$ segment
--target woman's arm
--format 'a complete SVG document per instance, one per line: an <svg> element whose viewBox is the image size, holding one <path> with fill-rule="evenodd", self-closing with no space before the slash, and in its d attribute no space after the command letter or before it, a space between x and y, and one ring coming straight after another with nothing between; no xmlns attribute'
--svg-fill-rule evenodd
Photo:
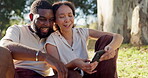
<svg viewBox="0 0 148 78"><path fill-rule="evenodd" d="M113 39L110 44L106 45L109 46L111 46L115 51L118 47L119 48L123 41L123 36L122 36L119 34L106 32L99 31L97 30L89 29L89 36L93 38L99 38L104 35L108 35L113 36Z"/></svg>
<svg viewBox="0 0 148 78"><path fill-rule="evenodd" d="M105 60L111 59L112 58L116 55L116 51L115 50L121 46L123 39L123 38L120 34L105 32L99 31L91 29L89 29L89 36L93 38L99 38L104 35L108 35L113 36L113 38L111 42L106 46L105 45L104 49L106 52L101 56L100 61Z"/></svg>
<svg viewBox="0 0 148 78"><path fill-rule="evenodd" d="M70 62L64 65L69 69L73 69L72 70L76 68L77 67L78 67L84 71L90 74L97 72L93 70L96 68L96 67L98 63L96 62L90 63L86 63L90 60L84 59L77 58L79 59L75 59ZM59 54L57 49L56 46L54 46L50 44L47 43L45 46L47 53L48 53L57 59L60 60Z"/></svg>
<svg viewBox="0 0 148 78"><path fill-rule="evenodd" d="M45 47L47 52L48 53L57 59L60 60L60 57L58 52L57 47L47 43ZM77 67L74 63L73 61L65 65L68 69L73 69Z"/></svg>
<svg viewBox="0 0 148 78"><path fill-rule="evenodd" d="M48 54L52 55L54 57L59 60L60 60L59 54L56 46L52 45L48 43L45 45L45 48Z"/></svg>

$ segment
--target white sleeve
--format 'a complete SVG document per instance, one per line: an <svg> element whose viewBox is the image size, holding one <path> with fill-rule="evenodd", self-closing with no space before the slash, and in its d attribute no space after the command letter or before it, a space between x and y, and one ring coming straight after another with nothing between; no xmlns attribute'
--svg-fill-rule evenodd
<svg viewBox="0 0 148 78"><path fill-rule="evenodd" d="M55 39L54 41L54 37L51 33L50 37L49 35L44 45L44 49L46 52L46 45L49 44L56 46Z"/></svg>
<svg viewBox="0 0 148 78"><path fill-rule="evenodd" d="M7 30L5 35L2 39L1 41L4 40L8 39L14 41L15 42L19 42L20 34L20 30L18 26L14 25L15 26L10 26Z"/></svg>
<svg viewBox="0 0 148 78"><path fill-rule="evenodd" d="M47 39L45 45L48 43L52 45L56 46L55 40L54 39L54 35L52 33Z"/></svg>
<svg viewBox="0 0 148 78"><path fill-rule="evenodd" d="M87 40L89 36L89 29L87 28L78 28L78 30L81 35L82 36Z"/></svg>

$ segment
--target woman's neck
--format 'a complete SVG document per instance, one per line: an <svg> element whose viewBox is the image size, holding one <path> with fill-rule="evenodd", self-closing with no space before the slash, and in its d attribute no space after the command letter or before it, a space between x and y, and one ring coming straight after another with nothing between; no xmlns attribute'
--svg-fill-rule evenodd
<svg viewBox="0 0 148 78"><path fill-rule="evenodd" d="M60 32L61 34L72 47L73 41L73 34L72 30L70 31L62 31Z"/></svg>

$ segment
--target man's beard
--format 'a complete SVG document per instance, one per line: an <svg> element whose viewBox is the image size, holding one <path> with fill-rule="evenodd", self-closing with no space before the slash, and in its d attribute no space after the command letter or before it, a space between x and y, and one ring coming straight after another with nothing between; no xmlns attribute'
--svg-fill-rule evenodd
<svg viewBox="0 0 148 78"><path fill-rule="evenodd" d="M47 28L45 27L37 28L39 27L35 26L36 32L37 35L41 38L45 38L49 36L52 32L54 32L53 28L48 27L49 28L47 33L42 32L41 29L42 28Z"/></svg>

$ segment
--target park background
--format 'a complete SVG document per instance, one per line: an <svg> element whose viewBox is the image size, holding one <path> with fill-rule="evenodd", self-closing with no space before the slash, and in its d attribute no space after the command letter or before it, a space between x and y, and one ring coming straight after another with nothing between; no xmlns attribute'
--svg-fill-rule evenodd
<svg viewBox="0 0 148 78"><path fill-rule="evenodd" d="M113 32L116 33L123 35L124 39L124 41L122 45L119 50L117 62L117 70L119 78L148 78L148 0L69 0L67 1L71 1L75 4L76 8L76 12L75 21L76 27L92 28L93 29L109 32ZM4 36L7 28L12 25L17 24L29 24L30 22L28 16L29 11L30 7L29 7L34 0L0 0L0 39ZM94 53L94 48L95 40L89 40L88 44L89 54L90 59L93 57ZM59 0L47 0L51 3L58 1Z"/></svg>

